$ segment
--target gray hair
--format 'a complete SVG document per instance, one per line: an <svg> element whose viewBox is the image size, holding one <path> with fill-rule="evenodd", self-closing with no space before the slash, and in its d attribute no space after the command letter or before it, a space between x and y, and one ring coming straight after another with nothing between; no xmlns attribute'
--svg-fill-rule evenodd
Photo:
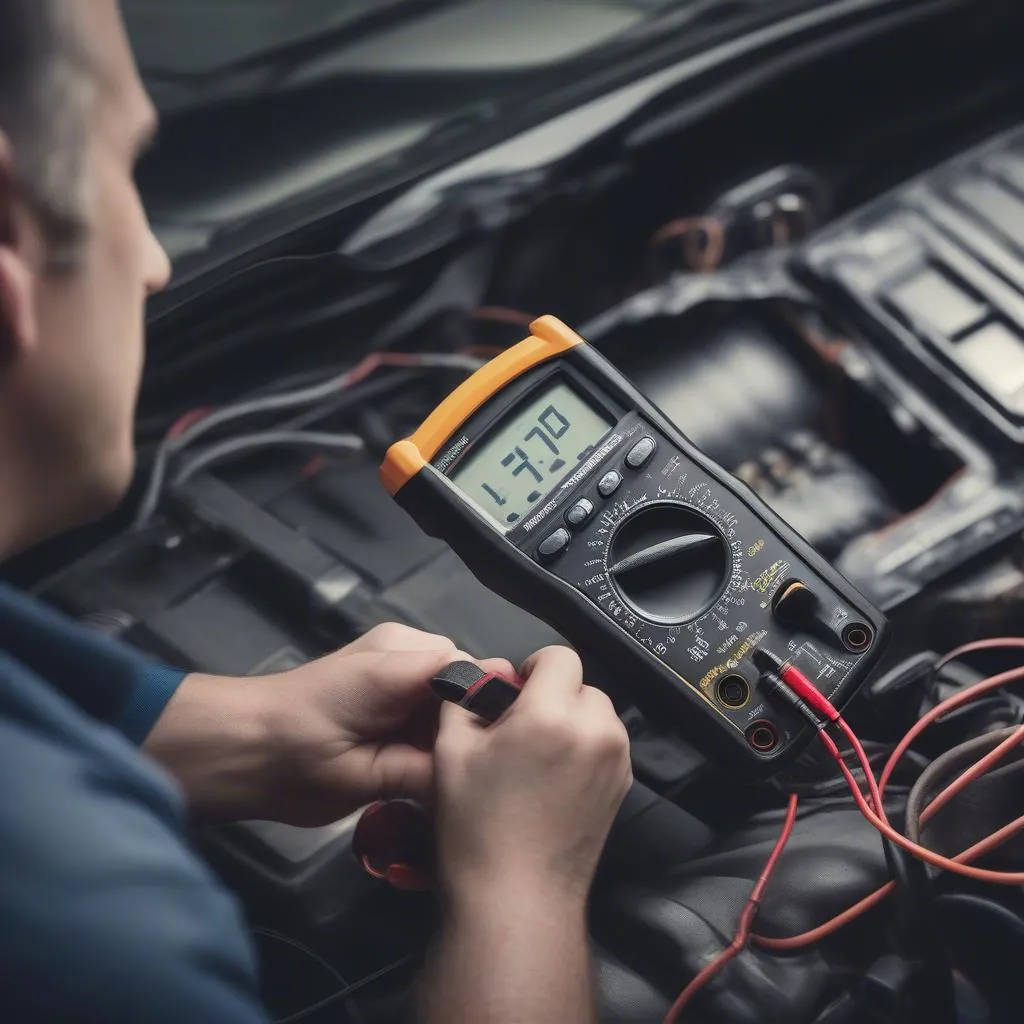
<svg viewBox="0 0 1024 1024"><path fill-rule="evenodd" d="M93 90L85 56L76 36L71 6L79 0L0 0L0 128L12 144L15 180L38 218L52 248L51 257L56 264L73 260L86 228L86 196L85 163L88 131L87 108Z"/></svg>

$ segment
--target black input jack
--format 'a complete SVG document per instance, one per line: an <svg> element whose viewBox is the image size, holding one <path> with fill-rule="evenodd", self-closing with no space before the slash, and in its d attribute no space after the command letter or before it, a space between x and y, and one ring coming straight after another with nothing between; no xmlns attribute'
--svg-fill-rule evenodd
<svg viewBox="0 0 1024 1024"><path fill-rule="evenodd" d="M872 638L872 633L869 627L862 623L854 622L847 625L842 631L841 640L845 648L852 652L862 651L870 645Z"/></svg>
<svg viewBox="0 0 1024 1024"><path fill-rule="evenodd" d="M745 733L748 744L756 751L760 753L769 753L778 745L779 739L777 728L770 722L765 720L756 722L749 726Z"/></svg>
<svg viewBox="0 0 1024 1024"><path fill-rule="evenodd" d="M721 678L716 687L717 700L724 706L734 710L743 708L748 702L750 698L750 687L746 679L741 675L734 673Z"/></svg>

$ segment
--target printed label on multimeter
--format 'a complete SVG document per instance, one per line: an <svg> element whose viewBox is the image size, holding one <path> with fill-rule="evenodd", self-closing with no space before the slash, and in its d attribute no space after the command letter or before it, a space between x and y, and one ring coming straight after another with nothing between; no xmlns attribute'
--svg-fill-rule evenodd
<svg viewBox="0 0 1024 1024"><path fill-rule="evenodd" d="M754 495L703 455L608 363L556 320L545 318L533 325L533 336L489 364L452 395L413 437L392 447L382 475L396 499L432 534L447 540L484 584L548 622L580 650L592 679L630 698L661 721L674 724L710 756L746 775L769 776L796 756L812 735L811 726L789 707L774 705L750 657L757 649L771 650L796 663L837 706L846 702L879 658L887 628L883 617Z"/></svg>

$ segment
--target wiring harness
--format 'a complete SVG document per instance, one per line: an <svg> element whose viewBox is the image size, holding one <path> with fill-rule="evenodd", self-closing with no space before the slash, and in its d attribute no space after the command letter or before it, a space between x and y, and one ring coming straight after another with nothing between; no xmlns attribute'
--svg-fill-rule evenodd
<svg viewBox="0 0 1024 1024"><path fill-rule="evenodd" d="M1024 666L1004 671L967 687L938 704L919 719L894 748L877 779L860 739L834 706L799 669L763 649L754 658L768 689L790 704L814 726L817 736L839 769L861 814L884 838L923 863L976 881L1015 886L1024 885L1024 871L1003 871L974 866L976 862L1024 830L1024 816L1019 817L950 858L919 843L923 826L947 804L1024 742L1024 724L987 735L957 748L955 765L968 764L931 798L925 798L937 779L950 772L949 760L939 759L934 770L924 774L912 792L908 806L909 836L900 832L889 822L884 805L886 785L911 746L929 726L950 712L997 689L1024 680ZM819 942L881 903L895 890L897 883L893 880L823 924L802 934L781 938L753 934L752 927L763 893L793 831L798 807L797 795L790 795L783 827L774 848L740 916L734 940L694 977L673 1003L663 1024L677 1024L685 1008L710 979L750 943L763 948L782 951L800 950ZM969 654L985 650L1024 649L1024 638L1005 637L977 641L955 648L937 662L936 670ZM864 777L865 792L845 759L852 753ZM851 749L845 754L828 730L834 728Z"/></svg>
<svg viewBox="0 0 1024 1024"><path fill-rule="evenodd" d="M364 441L357 435L306 431L311 422L338 411L338 398L350 393L381 368L403 368L415 370L450 369L469 373L479 368L485 360L469 353L417 353L377 352L368 356L351 368L310 386L257 397L217 409L197 408L182 415L172 426L156 450L146 488L137 508L133 526L138 531L149 525L161 502L172 465L200 442L222 429L235 426L248 420L300 410L313 410L270 430L242 433L207 446L189 459L184 459L170 480L174 486L180 486L199 473L225 462L250 454L275 448L292 450L306 448L316 453L357 454L365 449Z"/></svg>

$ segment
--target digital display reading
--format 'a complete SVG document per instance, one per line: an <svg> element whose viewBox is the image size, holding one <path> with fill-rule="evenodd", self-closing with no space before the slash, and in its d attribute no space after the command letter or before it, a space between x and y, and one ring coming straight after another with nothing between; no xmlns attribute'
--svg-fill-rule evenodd
<svg viewBox="0 0 1024 1024"><path fill-rule="evenodd" d="M566 384L560 383L547 389L502 424L463 460L451 476L452 482L506 530L510 529L542 499L562 477L586 458L596 444L615 423L591 405Z"/></svg>

